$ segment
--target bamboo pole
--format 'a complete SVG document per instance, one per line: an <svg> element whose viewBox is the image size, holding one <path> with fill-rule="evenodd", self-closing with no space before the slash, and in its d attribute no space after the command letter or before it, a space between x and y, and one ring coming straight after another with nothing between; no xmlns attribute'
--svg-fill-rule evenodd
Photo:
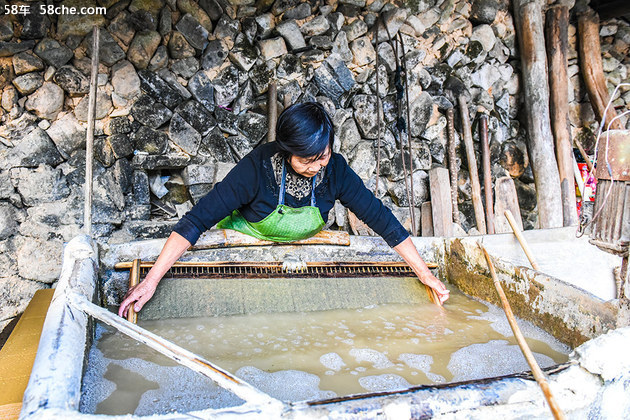
<svg viewBox="0 0 630 420"><path fill-rule="evenodd" d="M448 162L450 178L451 188L452 213L453 223L460 224L458 201L458 172L456 158L455 131L454 124L454 112L453 108L449 108L446 115L447 119L448 149Z"/></svg>
<svg viewBox="0 0 630 420"><path fill-rule="evenodd" d="M599 30L599 19L597 14L590 8L585 12L578 14L578 22L580 69L585 83L592 107L601 124L607 125L612 122L610 129L616 129L623 130L624 128L619 119L613 121L617 114L614 108L610 107L606 110L607 105L609 101L609 95L603 70Z"/></svg>
<svg viewBox="0 0 630 420"><path fill-rule="evenodd" d="M504 214L508 221L511 227L513 232L522 248L528 259L531 265L535 270L540 271L540 269L534 258L530 248L524 236L523 236L511 211L509 210L505 210Z"/></svg>
<svg viewBox="0 0 630 420"><path fill-rule="evenodd" d="M490 162L490 151L488 137L488 117L484 113L480 118L479 133L481 144L484 185L485 207L487 227L487 234L495 234L494 223L493 198L492 193L491 163Z"/></svg>
<svg viewBox="0 0 630 420"><path fill-rule="evenodd" d="M544 228L561 227L563 223L563 213L559 173L554 151L553 136L551 130L549 107L549 89L543 25L543 14L539 2L530 0L513 0L516 32L518 38L522 69L521 73L523 84L522 95L525 105L525 118L528 137L528 151L535 182L540 226Z"/></svg>
<svg viewBox="0 0 630 420"><path fill-rule="evenodd" d="M140 280L140 273L141 259L134 259L132 263L130 268L129 279L129 289L139 284ZM128 310L127 319L130 323L137 324L137 313L135 312L134 305L130 305Z"/></svg>
<svg viewBox="0 0 630 420"><path fill-rule="evenodd" d="M178 363L191 369L210 379L222 387L246 401L251 403L268 404L272 403L283 404L278 400L266 394L228 372L197 355L155 334L129 322L113 313L90 302L83 296L75 292L69 292L67 296L68 303L72 306L101 321L115 328L122 333L150 347Z"/></svg>
<svg viewBox="0 0 630 420"><path fill-rule="evenodd" d="M268 129L267 142L272 142L276 140L277 109L277 84L275 80L274 80L269 83L268 88L268 95L267 108L268 118Z"/></svg>
<svg viewBox="0 0 630 420"><path fill-rule="evenodd" d="M562 411L551 392L549 385L542 371L538 365L517 323L508 300L498 279L494 266L488 253L483 246L479 244L487 262L495 288L498 294L506 316L519 346L529 366L536 381L540 387L552 413L555 419L564 419L565 417Z"/></svg>
<svg viewBox="0 0 630 420"><path fill-rule="evenodd" d="M567 57L568 41L569 8L565 5L557 5L549 8L547 12L546 27L546 38L549 67L550 102L551 120L560 180L563 214L563 226L577 225L577 218L576 197L573 179L573 169L572 165L573 153L569 127L568 78L568 61Z"/></svg>
<svg viewBox="0 0 630 420"><path fill-rule="evenodd" d="M458 100L462 123L462 129L466 152L471 183L473 208L477 227L481 234L487 234L483 206L481 199L481 190L479 178L477 162L475 154L472 136L471 126L467 103L464 96L460 95Z"/></svg>
<svg viewBox="0 0 630 420"><path fill-rule="evenodd" d="M93 184L93 165L94 143L95 110L96 108L96 95L98 80L99 50L100 30L98 26L94 26L93 30L92 49L91 74L88 101L88 122L86 134L86 164L84 186L84 231L90 237L92 233L92 206Z"/></svg>

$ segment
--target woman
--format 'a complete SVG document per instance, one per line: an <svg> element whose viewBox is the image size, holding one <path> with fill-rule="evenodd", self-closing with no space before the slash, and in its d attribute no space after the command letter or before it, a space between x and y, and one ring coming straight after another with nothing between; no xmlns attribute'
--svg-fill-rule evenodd
<svg viewBox="0 0 630 420"><path fill-rule="evenodd" d="M421 281L435 290L442 303L450 294L441 281L434 277L418 253L407 232L387 207L371 193L341 155L331 152L334 138L332 121L322 106L317 103L303 103L288 107L278 118L276 141L258 147L246 156L204 197L178 222L154 265L142 282L129 290L119 309L119 316L125 316L131 303L138 312L153 295L160 280L176 260L195 242L204 231L213 227L232 229L263 239L279 242L288 242L313 236L323 228L325 219L337 199L380 235L410 266Z"/></svg>

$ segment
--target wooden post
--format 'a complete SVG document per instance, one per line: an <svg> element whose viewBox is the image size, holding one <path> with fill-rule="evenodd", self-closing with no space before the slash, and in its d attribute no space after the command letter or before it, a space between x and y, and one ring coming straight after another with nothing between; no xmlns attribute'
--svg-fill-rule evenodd
<svg viewBox="0 0 630 420"><path fill-rule="evenodd" d="M535 181L540 225L543 228L560 227L563 223L563 214L559 173L554 151L553 140L550 124L548 79L544 37L543 32L543 16L539 3L534 0L514 0L515 24L520 48L523 86L522 95L525 102L525 118L527 123L528 141L528 150Z"/></svg>
<svg viewBox="0 0 630 420"><path fill-rule="evenodd" d="M462 129L466 152L471 183L472 195L472 200L477 228L482 235L487 233L484 214L483 205L481 198L481 190L478 172L477 162L474 149L470 119L468 109L467 102L464 96L460 95L458 99L462 123Z"/></svg>
<svg viewBox="0 0 630 420"><path fill-rule="evenodd" d="M430 201L422 202L421 209L421 232L422 236L427 237L434 236L433 224L432 215L432 206Z"/></svg>
<svg viewBox="0 0 630 420"><path fill-rule="evenodd" d="M134 287L139 284L140 280L141 266L141 259L134 259L131 266L129 276L129 288ZM133 303L128 309L127 320L135 325L137 322L137 314L134 308Z"/></svg>
<svg viewBox="0 0 630 420"><path fill-rule="evenodd" d="M450 196L450 186L448 170L437 166L429 171L429 179L431 199L433 230L434 236L442 236L449 237L453 235L452 216L452 206Z"/></svg>
<svg viewBox="0 0 630 420"><path fill-rule="evenodd" d="M548 403L550 409L555 419L564 419L565 417L551 392L549 385L546 379L524 337L517 323L508 300L499 281L493 264L485 248L479 244L487 262L492 279L508 321L518 344L530 368L535 379L540 387L542 392Z"/></svg>
<svg viewBox="0 0 630 420"><path fill-rule="evenodd" d="M96 102L96 95L98 80L99 48L100 30L98 26L94 26L93 30L91 70L91 74L88 101L88 118L86 134L86 164L84 184L84 230L87 235L91 236L92 232L92 205L93 183L93 160L94 134Z"/></svg>
<svg viewBox="0 0 630 420"><path fill-rule="evenodd" d="M563 226L569 226L576 225L578 221L577 216L576 197L573 179L573 172L572 161L573 155L571 138L569 129L568 78L568 59L567 61L569 12L567 5L557 5L547 9L546 30L547 52L549 64L550 104L552 129L553 129L560 180L563 214Z"/></svg>
<svg viewBox="0 0 630 420"><path fill-rule="evenodd" d="M271 142L275 141L276 137L277 111L277 84L275 80L269 83L268 88L268 99L267 103L268 123L268 129L267 142Z"/></svg>
<svg viewBox="0 0 630 420"><path fill-rule="evenodd" d="M447 119L448 149L448 161L450 177L451 189L452 212L453 216L453 223L460 224L458 201L458 172L456 158L455 132L454 123L454 112L453 108L449 108L446 115Z"/></svg>
<svg viewBox="0 0 630 420"><path fill-rule="evenodd" d="M520 215L520 209L516 190L513 179L510 176L498 178L495 182L495 233L508 233L512 231L508 222L504 214L505 210L510 210L514 214L518 216L516 220L517 225L522 231L523 227Z"/></svg>
<svg viewBox="0 0 630 420"><path fill-rule="evenodd" d="M609 101L609 97L601 59L601 49L599 33L599 19L597 14L589 7L588 11L578 14L578 21L580 68L588 92L592 107L601 124L605 112L606 112L603 132L607 129L608 125L617 115L616 111L611 107L606 111L606 107ZM620 120L616 120L611 124L611 129L624 130Z"/></svg>
<svg viewBox="0 0 630 420"><path fill-rule="evenodd" d="M490 153L488 137L488 118L485 114L480 117L479 133L481 144L482 158L482 162L484 182L485 209L486 213L487 231L488 234L495 234L494 223L494 218L492 192L491 166L490 159Z"/></svg>

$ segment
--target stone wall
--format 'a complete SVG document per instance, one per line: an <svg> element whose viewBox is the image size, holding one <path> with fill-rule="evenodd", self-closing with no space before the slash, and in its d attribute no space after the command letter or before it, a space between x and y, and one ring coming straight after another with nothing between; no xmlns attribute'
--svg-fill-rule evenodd
<svg viewBox="0 0 630 420"><path fill-rule="evenodd" d="M86 125L93 24L101 26L95 145L94 200L94 236L103 243L167 236L174 222L266 136L266 93L270 79L277 79L279 104L316 100L324 104L334 119L337 148L371 189L375 186L377 122L375 60L379 55L380 94L383 104L384 131L378 195L408 227L407 203L396 121L407 111L396 102L395 47L386 34L402 39L406 51L414 167L414 203L417 208L429 198L427 170L445 164L445 110L454 104L449 88L461 84L468 89L471 116L475 122L482 113L489 114L493 178L508 173L515 179L525 226L532 229L537 218L533 177L528 162L524 128L519 119L519 61L512 17L506 0L419 0L395 4L382 0L299 1L295 0L101 0L97 2L64 0L62 6L105 6L105 15L37 14L42 2L9 3L20 7L0 17L0 88L2 92L0 150L0 330L22 310L35 289L53 286L59 274L63 244L82 231ZM628 78L630 27L624 20L603 22L601 31L604 66L610 87ZM589 146L597 125L580 77L575 49L575 26L570 26L571 130ZM474 224L465 155L458 146L459 204L463 228L468 231ZM337 208L328 223L348 229L346 213ZM624 108L630 101L630 92L625 92L614 104ZM380 15L382 20L377 44L375 28ZM0 0L2 11L9 2Z"/></svg>

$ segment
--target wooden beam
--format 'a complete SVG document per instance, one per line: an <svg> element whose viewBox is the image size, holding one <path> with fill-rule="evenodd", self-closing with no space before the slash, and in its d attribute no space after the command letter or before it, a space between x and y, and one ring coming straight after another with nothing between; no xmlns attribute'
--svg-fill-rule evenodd
<svg viewBox="0 0 630 420"><path fill-rule="evenodd" d="M431 199L433 230L434 236L440 236L449 237L453 235L452 218L452 209L450 185L448 170L437 166L429 171L429 179Z"/></svg>
<svg viewBox="0 0 630 420"><path fill-rule="evenodd" d="M422 236L426 237L430 237L434 236L433 224L432 215L432 206L430 201L422 202L421 211L421 232Z"/></svg>
<svg viewBox="0 0 630 420"><path fill-rule="evenodd" d="M243 233L228 229L211 229L203 234L195 245L190 248L191 250L202 249L228 248L232 247L253 246L303 245L331 245L350 246L350 237L347 231L338 231L322 230L312 237L305 239L286 243L282 243L258 239Z"/></svg>
<svg viewBox="0 0 630 420"><path fill-rule="evenodd" d="M495 182L495 229L496 233L508 233L512 231L509 223L504 214L505 210L510 210L512 214L516 215L515 221L518 227L522 230L523 228L517 194L514 182L511 177L500 177Z"/></svg>
<svg viewBox="0 0 630 420"><path fill-rule="evenodd" d="M606 85L606 81L603 70L599 32L599 19L597 14L590 8L585 12L578 14L579 52L581 73L586 86L592 107L600 123L604 117L605 110L609 100L608 90ZM609 123L618 115L612 106L606 111L604 127L604 132L607 128ZM611 129L624 130L620 120L612 121Z"/></svg>
<svg viewBox="0 0 630 420"><path fill-rule="evenodd" d="M565 5L557 5L547 9L546 30L547 51L549 66L550 104L552 128L555 140L556 155L560 179L563 214L563 226L575 226L578 222L575 189L573 179L573 152L569 126L568 75L568 61L567 57L568 41L569 8Z"/></svg>
<svg viewBox="0 0 630 420"><path fill-rule="evenodd" d="M525 116L528 135L528 150L535 181L540 227L545 228L560 227L563 223L563 214L559 173L554 151L553 138L550 125L548 74L543 29L543 15L539 3L534 0L514 0L515 25L520 47L523 87L522 94L525 104Z"/></svg>

